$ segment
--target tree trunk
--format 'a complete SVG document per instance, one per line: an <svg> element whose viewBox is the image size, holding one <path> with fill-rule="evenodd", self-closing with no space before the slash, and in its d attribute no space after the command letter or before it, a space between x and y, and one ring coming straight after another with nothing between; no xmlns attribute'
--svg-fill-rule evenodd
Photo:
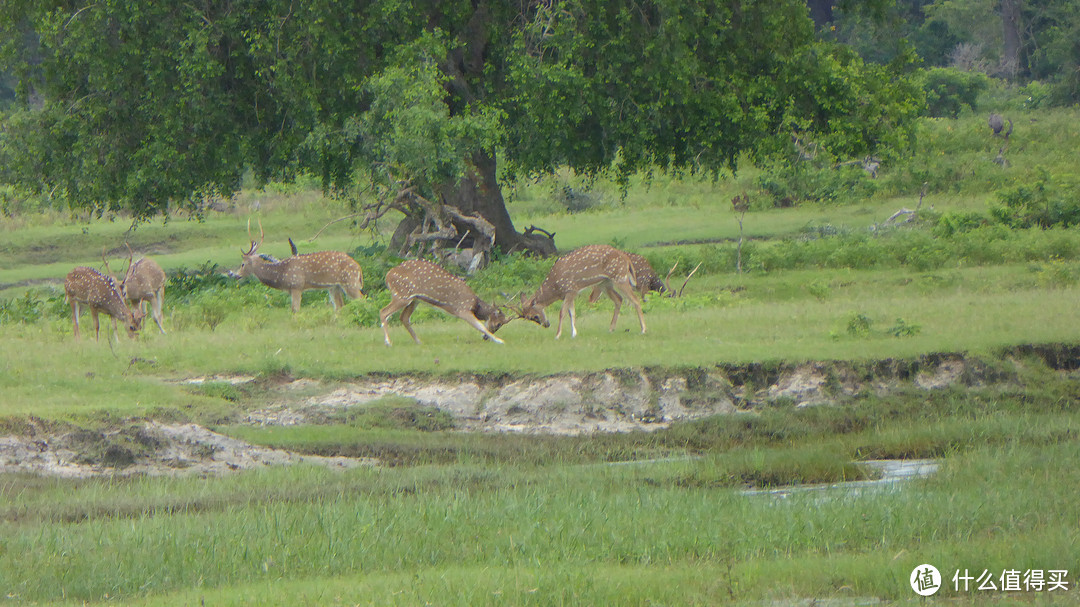
<svg viewBox="0 0 1080 607"><path fill-rule="evenodd" d="M809 8L810 16L815 25L815 29L820 31L827 28L833 20L833 0L807 0L807 4Z"/></svg>
<svg viewBox="0 0 1080 607"><path fill-rule="evenodd" d="M522 234L517 232L507 210L496 176L496 159L489 153L481 151L474 154L471 160L471 168L459 182L445 184L438 189L443 203L455 207L464 215L479 215L495 226L495 245L504 252L524 251L543 256L553 255L557 253L553 240L537 234Z"/></svg>
<svg viewBox="0 0 1080 607"><path fill-rule="evenodd" d="M1007 78L1014 80L1020 75L1022 70L1020 29L1021 23L1021 0L1001 0L1001 12L1003 27L1003 53L1001 69Z"/></svg>

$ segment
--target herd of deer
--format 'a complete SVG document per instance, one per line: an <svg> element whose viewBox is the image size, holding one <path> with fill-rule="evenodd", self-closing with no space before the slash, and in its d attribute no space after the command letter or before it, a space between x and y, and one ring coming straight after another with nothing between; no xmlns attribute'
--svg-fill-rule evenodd
<svg viewBox="0 0 1080 607"><path fill-rule="evenodd" d="M386 345L392 345L386 320L399 310L401 321L415 342L421 343L408 321L419 302L425 302L467 322L492 341L504 343L493 333L510 321L521 317L547 328L546 306L562 300L555 338L561 337L564 318L569 311L572 338L576 337L575 296L591 286L590 304L605 293L615 304L609 331L614 331L624 299L628 300L637 313L642 334L647 330L640 298L649 292L669 290L642 256L624 252L607 245L588 245L559 258L533 297L520 296L520 301L499 306L481 300L463 280L434 263L420 259L407 260L387 272L385 282L393 300L379 312ZM122 281L113 277L106 261L106 274L85 266L77 267L66 276L65 293L72 310L75 336L78 340L80 306L88 307L92 315L96 338L99 332L98 314L102 312L113 318L114 334L118 334L117 321L123 322L131 338L140 330L147 302L151 303L151 313L162 334L162 304L166 275L160 266L148 257L135 261L129 246L128 266ZM290 293L292 312L298 312L303 291L326 288L335 311L344 304L344 296L362 298L363 276L359 264L344 252L328 251L297 255L293 246L293 256L280 261L257 252L265 236L260 227L260 240L251 240L237 275L241 278L254 274L264 285Z"/></svg>

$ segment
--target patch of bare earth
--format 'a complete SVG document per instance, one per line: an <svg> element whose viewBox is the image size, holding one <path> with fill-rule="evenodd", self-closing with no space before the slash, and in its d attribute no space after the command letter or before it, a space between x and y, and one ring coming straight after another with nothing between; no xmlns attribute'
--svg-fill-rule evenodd
<svg viewBox="0 0 1080 607"><path fill-rule="evenodd" d="M142 424L105 432L76 431L56 434L37 432L32 436L14 436L0 437L0 472L20 472L71 478L82 478L105 475L156 475L187 474L210 475L269 466L304 463L342 469L377 464L375 459L309 456L257 446L216 433L195 424L166 424L150 421Z"/></svg>
<svg viewBox="0 0 1080 607"><path fill-rule="evenodd" d="M886 395L895 390L927 390L1015 382L1025 359L1039 357L1052 369L1072 373L1080 368L1080 347L1058 346L1040 350L1026 347L991 363L959 354L931 354L914 359L855 362L838 361L734 365L684 369L619 369L588 373L568 373L544 377L516 377L476 375L437 378L407 375L370 377L348 382L327 383L305 378L269 382L265 405L249 412L243 423L262 426L287 426L324 423L346 408L365 407L387 398L403 399L450 414L461 431L479 432L544 433L565 435L658 430L683 420L752 411L759 406L783 401L800 407L841 404L862 394ZM259 467L303 462L335 468L377 465L375 460L338 457L314 457L252 445L194 425L140 422L106 432L48 432L42 425L12 436L0 437L0 472L22 472L71 477L113 474L216 474ZM179 380L187 385L209 382L243 384L257 380L252 376L213 376Z"/></svg>

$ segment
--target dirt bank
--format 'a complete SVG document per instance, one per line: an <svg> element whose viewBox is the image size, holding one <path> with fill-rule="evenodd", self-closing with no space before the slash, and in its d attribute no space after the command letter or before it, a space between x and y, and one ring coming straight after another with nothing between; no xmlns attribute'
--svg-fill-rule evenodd
<svg viewBox="0 0 1080 607"><path fill-rule="evenodd" d="M1014 347L991 357L974 357L957 353L931 354L909 359L784 363L721 364L705 368L616 369L589 373L567 373L550 376L465 375L434 377L419 375L369 376L346 382L327 382L305 378L278 378L275 382L240 376L165 380L192 385L209 382L229 382L240 385L263 381L268 385L259 401L248 408L239 423L264 426L289 426L324 423L336 413L393 399L435 409L452 417L454 427L464 431L534 433L574 435L601 432L653 431L683 421L724 414L752 414L757 407L779 403L798 407L837 405L866 394L882 396L898 391L1018 384L1025 366L1041 365L1062 373L1076 373L1080 366L1080 345L1047 345ZM90 431L30 420L0 438L0 472L20 472L71 477L117 474L217 474L263 466L304 462L338 468L377 464L376 460L306 456L252 445L194 425L141 420L122 423L110 429Z"/></svg>

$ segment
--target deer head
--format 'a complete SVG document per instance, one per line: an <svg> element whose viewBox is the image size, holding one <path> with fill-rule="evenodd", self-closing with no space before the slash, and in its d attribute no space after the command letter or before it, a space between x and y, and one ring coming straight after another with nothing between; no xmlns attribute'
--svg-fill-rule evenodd
<svg viewBox="0 0 1080 607"><path fill-rule="evenodd" d="M93 319L96 338L99 334L98 314L103 312L114 319L114 333L117 321L123 322L129 336L134 338L142 325L143 315L141 311L131 309L123 297L120 286L116 280L91 268L81 266L72 270L65 279L65 292L68 302L72 307L75 338L79 339L79 313L82 306L89 307Z"/></svg>
<svg viewBox="0 0 1080 607"><path fill-rule="evenodd" d="M541 307L537 304L536 297L530 298L523 293L520 296L520 304L515 310L519 318L531 321L545 328L549 328L550 324L546 317L545 310L546 306Z"/></svg>
<svg viewBox="0 0 1080 607"><path fill-rule="evenodd" d="M559 300L563 301L555 338L560 338L563 319L568 311L571 319L572 336L576 336L576 329L574 299L579 291L594 286L600 287L614 302L615 308L609 331L614 331L623 298L628 299L638 315L642 333L646 331L640 300L635 292L636 281L631 260L627 254L608 245L589 245L576 250L558 259L539 288L530 299L521 296L520 316L547 328L549 324L544 311L547 306Z"/></svg>
<svg viewBox="0 0 1080 607"><path fill-rule="evenodd" d="M402 323L417 344L421 343L411 326L409 319L416 306L421 302L430 304L466 322L481 332L485 337L498 343L504 342L493 335L495 331L509 321L500 308L480 299L465 282L434 263L425 260L413 259L404 262L387 272L386 285L392 296L391 303L380 311L380 319L384 334L384 341L388 346L392 345L387 327L389 317L400 310Z"/></svg>
<svg viewBox="0 0 1080 607"><path fill-rule="evenodd" d="M258 241L252 240L248 251L241 250L242 264L237 274L238 279L254 274L265 286L289 292L294 313L299 310L303 291L315 289L326 289L330 296L330 302L335 311L344 305L344 297L362 298L363 276L360 265L345 253L337 251L326 251L297 255L295 246L290 239L293 250L293 256L280 261L257 253L265 234L259 220L260 236ZM248 228L249 240L251 235L249 222Z"/></svg>

